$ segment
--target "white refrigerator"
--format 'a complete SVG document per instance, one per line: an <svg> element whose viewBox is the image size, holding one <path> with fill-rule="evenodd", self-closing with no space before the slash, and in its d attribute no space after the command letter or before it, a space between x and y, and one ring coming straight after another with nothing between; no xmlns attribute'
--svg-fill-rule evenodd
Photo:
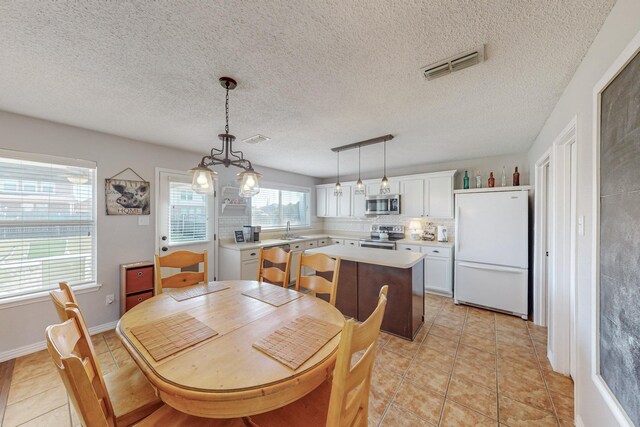
<svg viewBox="0 0 640 427"><path fill-rule="evenodd" d="M527 318L528 310L528 190L524 190L459 193L455 194L456 213L454 298L456 303L467 303L491 308Z"/></svg>

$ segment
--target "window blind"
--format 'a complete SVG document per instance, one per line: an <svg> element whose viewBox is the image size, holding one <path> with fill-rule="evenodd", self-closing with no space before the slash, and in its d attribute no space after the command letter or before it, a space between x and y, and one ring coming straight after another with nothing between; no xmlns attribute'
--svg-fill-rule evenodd
<svg viewBox="0 0 640 427"><path fill-rule="evenodd" d="M65 281L72 285L92 283L96 280L95 256L96 250L95 192L96 176L95 163L48 156L36 155L0 150L0 299L39 292L57 288L60 281Z"/></svg>
<svg viewBox="0 0 640 427"><path fill-rule="evenodd" d="M191 189L191 184L177 181L169 181L169 201L170 205L169 214L169 244L175 244L208 241L208 195L196 193Z"/></svg>
<svg viewBox="0 0 640 427"><path fill-rule="evenodd" d="M310 222L308 205L309 203L309 191L269 188L261 187L260 193L252 197L251 204L251 221L252 225L259 225L265 228L284 228L289 220L291 226L309 226Z"/></svg>

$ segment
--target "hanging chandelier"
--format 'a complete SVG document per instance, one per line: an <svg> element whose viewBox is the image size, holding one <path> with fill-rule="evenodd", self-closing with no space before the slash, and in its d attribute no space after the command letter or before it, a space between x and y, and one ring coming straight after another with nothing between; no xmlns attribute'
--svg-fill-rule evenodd
<svg viewBox="0 0 640 427"><path fill-rule="evenodd" d="M362 146L358 145L358 179L356 183L356 187L354 191L354 194L359 195L364 195L365 193L365 187L360 175L361 171L361 158L360 151L361 147Z"/></svg>
<svg viewBox="0 0 640 427"><path fill-rule="evenodd" d="M233 151L233 143L235 140L235 136L229 133L229 91L235 89L237 85L236 81L229 77L221 77L219 81L222 87L226 89L225 108L225 116L226 120L225 129L225 133L217 135L222 142L221 149L212 148L209 155L204 156L197 167L190 169L192 176L192 187L193 191L198 193L213 194L214 190L214 176L218 174L209 167L220 164L226 167L235 166L245 170L237 174L239 185L239 196L244 197L250 197L260 192L259 181L262 175L254 171L250 161L244 158L242 151Z"/></svg>

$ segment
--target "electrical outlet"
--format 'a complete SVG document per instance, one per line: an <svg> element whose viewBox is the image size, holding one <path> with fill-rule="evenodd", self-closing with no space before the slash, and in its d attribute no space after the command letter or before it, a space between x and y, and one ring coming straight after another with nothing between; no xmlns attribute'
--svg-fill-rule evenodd
<svg viewBox="0 0 640 427"><path fill-rule="evenodd" d="M113 303L114 301L114 294L109 294L107 295L106 296L106 305L109 305Z"/></svg>

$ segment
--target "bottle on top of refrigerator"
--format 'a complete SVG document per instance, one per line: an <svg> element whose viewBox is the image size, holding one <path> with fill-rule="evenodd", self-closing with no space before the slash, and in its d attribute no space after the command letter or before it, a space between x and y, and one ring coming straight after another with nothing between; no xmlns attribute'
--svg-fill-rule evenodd
<svg viewBox="0 0 640 427"><path fill-rule="evenodd" d="M507 186L506 179L506 170L504 164L503 167L501 177L501 186L503 187Z"/></svg>
<svg viewBox="0 0 640 427"><path fill-rule="evenodd" d="M465 171L463 181L463 188L465 189L469 189L469 180L468 171Z"/></svg>

